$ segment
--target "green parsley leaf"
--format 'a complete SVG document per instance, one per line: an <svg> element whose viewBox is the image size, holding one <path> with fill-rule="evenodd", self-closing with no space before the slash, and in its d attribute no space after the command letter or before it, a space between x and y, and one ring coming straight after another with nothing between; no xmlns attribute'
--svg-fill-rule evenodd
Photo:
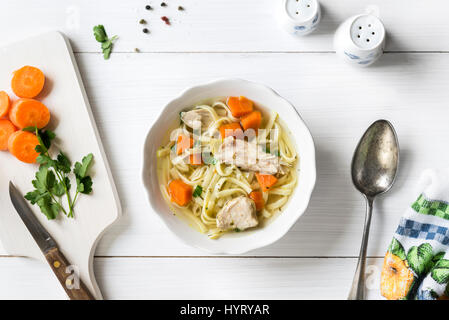
<svg viewBox="0 0 449 320"><path fill-rule="evenodd" d="M74 172L76 176L80 178L84 178L87 174L89 168L92 162L93 158L93 154L91 153L82 158L82 163L77 162L75 163Z"/></svg>
<svg viewBox="0 0 449 320"><path fill-rule="evenodd" d="M53 201L52 200L51 196L47 194L39 199L37 203L42 212L46 215L47 219L50 220L55 219L61 210L61 206L57 203Z"/></svg>
<svg viewBox="0 0 449 320"><path fill-rule="evenodd" d="M202 186L198 185L197 185L194 190L193 195L193 197L197 197L201 195L202 193Z"/></svg>
<svg viewBox="0 0 449 320"><path fill-rule="evenodd" d="M77 191L84 194L88 194L92 192L92 184L93 184L92 180L90 176L85 176L87 177L81 178L82 179L77 178Z"/></svg>
<svg viewBox="0 0 449 320"><path fill-rule="evenodd" d="M62 152L60 152L57 157L57 160L56 165L58 169L67 174L68 173L70 173L71 169L71 163L68 157Z"/></svg>
<svg viewBox="0 0 449 320"><path fill-rule="evenodd" d="M65 187L64 182L59 182L53 186L51 190L51 191L54 195L58 197L62 197L65 193Z"/></svg>
<svg viewBox="0 0 449 320"><path fill-rule="evenodd" d="M38 136L40 136L44 146L48 149L49 149L51 145L51 141L56 137L55 133L49 130L44 130L46 131L40 131L38 132Z"/></svg>
<svg viewBox="0 0 449 320"><path fill-rule="evenodd" d="M44 193L51 189L54 186L55 182L55 176L53 172L54 171L49 170L49 168L44 166L41 166L35 176L36 176L36 180L31 181L35 187L39 192Z"/></svg>
<svg viewBox="0 0 449 320"><path fill-rule="evenodd" d="M42 193L37 190L33 190L35 191L29 192L24 196L24 197L34 205L39 199L49 194L46 192Z"/></svg>
<svg viewBox="0 0 449 320"><path fill-rule="evenodd" d="M107 34L103 25L98 25L93 28L94 34L96 40L101 43L102 53L103 51L103 56L105 60L108 60L112 51L113 45L113 44L119 36L113 36L112 38L108 38Z"/></svg>
<svg viewBox="0 0 449 320"><path fill-rule="evenodd" d="M107 40L108 38L105 29L103 25L98 25L93 27L93 30L96 41L101 42L103 42Z"/></svg>
<svg viewBox="0 0 449 320"><path fill-rule="evenodd" d="M110 56L112 49L112 47L107 47L109 48L103 49L103 56L105 60L107 60L111 57Z"/></svg>

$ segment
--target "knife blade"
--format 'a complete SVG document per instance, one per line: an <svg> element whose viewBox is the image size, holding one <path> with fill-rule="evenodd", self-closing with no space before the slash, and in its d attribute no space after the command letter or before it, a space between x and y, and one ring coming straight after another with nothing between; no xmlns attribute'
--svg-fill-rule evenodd
<svg viewBox="0 0 449 320"><path fill-rule="evenodd" d="M56 242L38 220L28 205L24 198L11 181L9 183L9 192L12 203L17 212L35 241L43 253L52 270L56 276L71 300L96 300L82 281L80 279L78 274L72 274L73 267L59 250Z"/></svg>
<svg viewBox="0 0 449 320"><path fill-rule="evenodd" d="M32 212L24 198L11 181L10 180L9 187L9 191L11 202L30 233L41 250L45 254L49 252L52 248L57 248L57 245L55 241L47 231L36 218L33 212Z"/></svg>

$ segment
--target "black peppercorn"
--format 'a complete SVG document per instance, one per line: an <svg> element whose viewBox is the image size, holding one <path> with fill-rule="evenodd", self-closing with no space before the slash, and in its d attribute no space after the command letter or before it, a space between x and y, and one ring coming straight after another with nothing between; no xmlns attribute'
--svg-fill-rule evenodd
<svg viewBox="0 0 449 320"><path fill-rule="evenodd" d="M185 10L184 9L184 7L180 6L178 6L178 10L181 11Z"/></svg>
<svg viewBox="0 0 449 320"><path fill-rule="evenodd" d="M161 5L162 7L166 7L168 5L164 2L162 2Z"/></svg>
<svg viewBox="0 0 449 320"><path fill-rule="evenodd" d="M152 10L152 7L150 5L146 5L145 8L147 10Z"/></svg>
<svg viewBox="0 0 449 320"><path fill-rule="evenodd" d="M142 33L149 33L149 30L146 28L145 27L142 31L144 32Z"/></svg>

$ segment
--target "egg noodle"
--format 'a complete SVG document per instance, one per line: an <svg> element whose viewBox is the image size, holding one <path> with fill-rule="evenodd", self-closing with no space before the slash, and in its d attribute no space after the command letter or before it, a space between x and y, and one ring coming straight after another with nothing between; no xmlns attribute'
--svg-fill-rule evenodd
<svg viewBox="0 0 449 320"><path fill-rule="evenodd" d="M238 122L238 118L233 117L229 107L220 99L216 99L210 104L200 104L188 110L202 109L208 111L211 120L207 127L200 130L188 128L183 122L170 133L170 142L159 148L157 152L158 164L158 176L161 193L175 214L184 216L194 228L203 233L207 233L211 239L216 239L226 232L234 232L240 230L222 230L217 227L216 216L220 210L229 200L242 195L247 196L251 191L260 189L254 172L240 169L234 165L230 165L217 161L214 156L217 152L222 142L219 130L220 126L227 123ZM278 155L281 170L276 174L277 182L267 192L263 192L264 207L258 214L259 226L283 209L294 189L297 182L297 153L293 144L276 112L272 111L262 124L262 129L258 129L257 140L258 145L269 146L265 151ZM200 195L195 195L186 206L180 206L171 201L167 187L172 179L180 179L195 190L199 185L201 190ZM194 146L181 155L177 155L176 148L177 137L181 134L194 135ZM203 163L194 165L184 160L199 151L202 155Z"/></svg>

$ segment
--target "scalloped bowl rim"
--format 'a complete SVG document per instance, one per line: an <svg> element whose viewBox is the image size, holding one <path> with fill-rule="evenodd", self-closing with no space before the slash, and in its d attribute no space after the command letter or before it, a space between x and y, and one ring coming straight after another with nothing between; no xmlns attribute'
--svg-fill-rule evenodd
<svg viewBox="0 0 449 320"><path fill-rule="evenodd" d="M212 254L242 254L272 244L284 236L304 213L309 203L316 181L315 148L311 134L295 107L271 88L263 84L241 79L233 78L231 79L220 79L185 89L165 106L151 126L146 136L143 150L142 179L150 205L155 212L174 235L184 243ZM299 168L298 183L286 206L282 212L265 227L239 233L228 234L216 240L212 240L188 225L185 220L173 215L161 194L158 182L156 152L161 143L152 143L153 139L159 141L166 135L167 127L162 124L172 122L166 119L166 115L173 117L186 108L201 100L230 95L244 95L253 100L264 108L271 103L257 98L261 96L277 101L276 110L283 121L287 126L298 150L299 158ZM208 94L214 90L225 94ZM293 114L297 115L293 121Z"/></svg>

